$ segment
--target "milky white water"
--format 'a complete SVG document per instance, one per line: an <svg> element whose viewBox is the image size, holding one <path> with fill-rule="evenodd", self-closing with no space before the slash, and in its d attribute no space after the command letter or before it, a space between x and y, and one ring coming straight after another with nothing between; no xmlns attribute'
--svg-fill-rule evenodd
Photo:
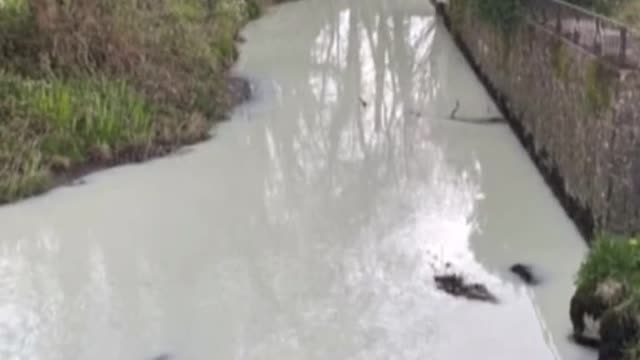
<svg viewBox="0 0 640 360"><path fill-rule="evenodd" d="M570 329L568 308L573 276L587 248L506 125L469 125L444 120L459 99L461 117L494 116L498 113L425 0L307 0L274 8L265 17L247 27L237 72L253 81L256 98L237 109L212 140L171 157L90 175L85 185L58 189L44 196L0 209L0 359L100 360L169 358L177 359L490 359L494 360L595 359L593 355L565 341ZM501 299L498 305L467 302L436 291L431 277L447 263L470 279L483 282ZM528 289L507 271L513 262L532 263L544 280L541 286Z"/></svg>

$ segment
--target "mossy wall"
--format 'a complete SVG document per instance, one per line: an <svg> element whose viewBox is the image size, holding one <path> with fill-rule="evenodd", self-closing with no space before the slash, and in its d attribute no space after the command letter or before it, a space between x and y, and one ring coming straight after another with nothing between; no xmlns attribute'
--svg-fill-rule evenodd
<svg viewBox="0 0 640 360"><path fill-rule="evenodd" d="M620 69L562 38L524 19L505 36L504 30L485 20L468 0L451 0L444 8L452 31L473 61L476 67L511 116L513 126L532 154L537 164L563 202L569 213L587 234L599 231L618 233L632 233L640 230L640 161L638 141L640 133L640 78L637 71Z"/></svg>

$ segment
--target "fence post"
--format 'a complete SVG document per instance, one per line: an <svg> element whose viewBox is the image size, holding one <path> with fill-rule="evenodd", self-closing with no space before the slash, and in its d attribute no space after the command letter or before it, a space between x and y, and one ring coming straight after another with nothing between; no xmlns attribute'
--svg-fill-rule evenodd
<svg viewBox="0 0 640 360"><path fill-rule="evenodd" d="M628 31L626 27L622 26L620 34L620 60L622 64L625 64L626 62L627 45Z"/></svg>
<svg viewBox="0 0 640 360"><path fill-rule="evenodd" d="M215 11L216 5L216 0L205 0L208 10L209 14L207 14L211 17L213 17Z"/></svg>
<svg viewBox="0 0 640 360"><path fill-rule="evenodd" d="M544 26L547 26L549 19L549 18L547 15L547 6L541 5L538 9L541 13L542 24L544 24Z"/></svg>
<svg viewBox="0 0 640 360"><path fill-rule="evenodd" d="M556 4L556 32L561 35L562 35L562 7Z"/></svg>
<svg viewBox="0 0 640 360"><path fill-rule="evenodd" d="M602 55L602 31L601 22L600 18L596 18L596 28L593 47L596 54L601 55Z"/></svg>
<svg viewBox="0 0 640 360"><path fill-rule="evenodd" d="M582 19L579 14L574 14L575 18L574 19L575 24L574 22L573 26L572 39L576 44L580 44L580 36L581 38L580 30Z"/></svg>
<svg viewBox="0 0 640 360"><path fill-rule="evenodd" d="M640 33L636 33L633 29L611 18L593 12L580 6L576 6L561 0L522 0L529 14L528 19L582 47L598 57L605 57L624 66L629 66L640 69L640 50L636 49L640 44Z"/></svg>

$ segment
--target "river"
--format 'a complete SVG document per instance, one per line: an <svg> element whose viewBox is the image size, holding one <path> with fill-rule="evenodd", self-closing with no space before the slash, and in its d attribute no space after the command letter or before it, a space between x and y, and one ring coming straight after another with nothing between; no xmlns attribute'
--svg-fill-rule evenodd
<svg viewBox="0 0 640 360"><path fill-rule="evenodd" d="M0 358L9 360L292 359L503 359L508 360L595 359L595 355L569 343L568 303L573 289L573 277L586 252L586 245L507 126L458 123L445 119L458 101L460 117L498 116L497 110L425 0L305 0L272 8L263 18L247 26L236 73L252 81L255 97L235 110L230 120L217 128L213 139L163 159L107 170L86 177L84 184L59 188L43 196L0 208ZM501 301L497 305L455 299L435 289L433 274L445 271L449 262L449 270L485 284ZM507 270L515 261L531 264L543 280L539 286L527 287Z"/></svg>

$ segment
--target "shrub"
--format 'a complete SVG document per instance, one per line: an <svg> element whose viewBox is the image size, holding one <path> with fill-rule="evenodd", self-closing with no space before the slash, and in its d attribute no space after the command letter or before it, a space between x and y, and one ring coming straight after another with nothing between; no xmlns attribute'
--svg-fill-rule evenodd
<svg viewBox="0 0 640 360"><path fill-rule="evenodd" d="M595 287L597 283L608 278L620 281L630 289L638 287L640 290L640 242L637 238L625 239L612 236L600 235L594 242L593 246L587 259L582 265L578 273L577 282L578 286L590 289Z"/></svg>

